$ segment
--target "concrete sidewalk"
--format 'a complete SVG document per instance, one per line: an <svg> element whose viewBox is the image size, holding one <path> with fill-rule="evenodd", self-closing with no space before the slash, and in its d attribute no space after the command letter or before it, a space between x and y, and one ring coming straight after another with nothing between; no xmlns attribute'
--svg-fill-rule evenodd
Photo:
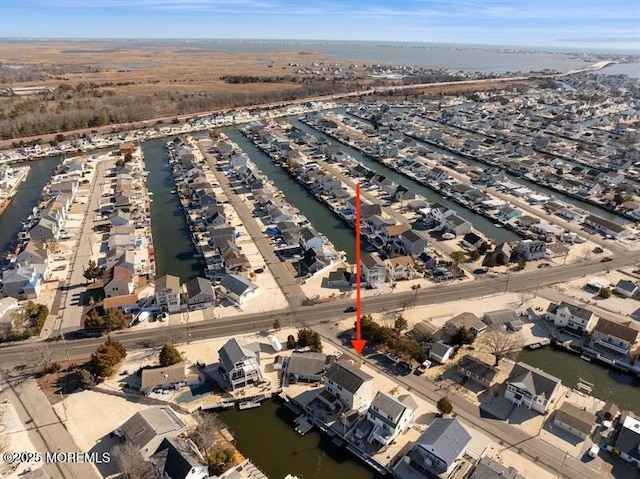
<svg viewBox="0 0 640 479"><path fill-rule="evenodd" d="M62 453L85 452L80 450L60 419L55 413L45 394L40 389L35 380L29 377L17 376L8 376L4 374L2 380L3 391L0 395L0 400L9 400L14 406L36 450L44 458L45 452ZM52 479L84 479L101 478L93 464L82 462L60 462L48 463L44 462L43 467Z"/></svg>

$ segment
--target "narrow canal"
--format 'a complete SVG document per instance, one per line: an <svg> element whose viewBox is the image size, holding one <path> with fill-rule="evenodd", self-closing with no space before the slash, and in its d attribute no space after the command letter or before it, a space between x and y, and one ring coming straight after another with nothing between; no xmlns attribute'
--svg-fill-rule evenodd
<svg viewBox="0 0 640 479"><path fill-rule="evenodd" d="M23 163L15 166L30 165L30 171L25 181L20 186L15 196L4 212L0 216L0 245L2 248L3 256L16 243L18 233L22 227L22 222L31 214L33 207L37 205L41 198L43 188L51 178L58 164L63 160L62 155Z"/></svg>
<svg viewBox="0 0 640 479"><path fill-rule="evenodd" d="M179 277L182 282L203 274L203 263L193 256L198 253L192 241L189 227L177 194L170 194L174 187L174 183L165 149L165 145L169 138L163 138L143 142L141 145L144 155L146 167L149 172L147 187L152 194L151 213L151 221L156 267L156 277L171 274Z"/></svg>
<svg viewBox="0 0 640 479"><path fill-rule="evenodd" d="M224 133L244 151L252 161L273 183L285 196L288 202L299 209L302 213L320 233L324 234L333 244L337 250L346 252L348 261L353 263L355 259L355 235L352 229L336 216L322 203L317 200L301 185L290 176L285 169L274 164L269 156L264 153L240 133L237 127L230 127L219 130Z"/></svg>
<svg viewBox="0 0 640 479"><path fill-rule="evenodd" d="M519 360L559 378L565 386L576 387L579 378L593 384L592 395L606 401L612 401L622 409L628 409L640 414L640 380L636 376L623 374L611 369L583 360L578 356L550 348L544 348L532 351L522 351Z"/></svg>
<svg viewBox="0 0 640 479"><path fill-rule="evenodd" d="M304 479L324 479L328 478L343 479L376 479L380 477L344 448L335 446L327 436L322 434L315 429L302 436L294 431L293 422L296 416L285 406L272 400L267 400L258 408L241 411L233 409L218 413L218 417L228 426L236 440L236 446L243 455L248 458L269 477L275 479L281 479L290 473Z"/></svg>
<svg viewBox="0 0 640 479"><path fill-rule="evenodd" d="M414 180L403 175L371 159L357 150L349 146L341 144L336 140L313 128L303 123L296 117L288 117L283 119L298 128L318 138L323 138L334 144L339 144L342 150L369 168L383 175L401 185L424 197L431 202L437 202L457 212L459 216L471 222L477 230L481 232L498 243L508 241L515 241L521 238L518 234L505 228L499 228L486 218L471 211L460 205L443 197L439 194Z"/></svg>

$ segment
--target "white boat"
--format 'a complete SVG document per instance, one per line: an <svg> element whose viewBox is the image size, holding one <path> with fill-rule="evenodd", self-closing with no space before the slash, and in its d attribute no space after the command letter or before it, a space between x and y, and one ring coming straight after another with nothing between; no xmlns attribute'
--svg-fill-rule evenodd
<svg viewBox="0 0 640 479"><path fill-rule="evenodd" d="M454 239L456 236L454 234L450 233L444 233L442 236L443 239L448 240Z"/></svg>

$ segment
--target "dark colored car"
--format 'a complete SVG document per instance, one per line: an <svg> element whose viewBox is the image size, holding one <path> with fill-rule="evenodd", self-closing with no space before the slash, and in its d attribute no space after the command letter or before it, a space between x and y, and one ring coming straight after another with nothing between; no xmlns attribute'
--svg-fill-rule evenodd
<svg viewBox="0 0 640 479"><path fill-rule="evenodd" d="M356 312L357 310L358 309L354 306L348 306L344 311L345 313Z"/></svg>
<svg viewBox="0 0 640 479"><path fill-rule="evenodd" d="M601 262L609 262L613 260L613 258L609 256L603 258L602 257Z"/></svg>

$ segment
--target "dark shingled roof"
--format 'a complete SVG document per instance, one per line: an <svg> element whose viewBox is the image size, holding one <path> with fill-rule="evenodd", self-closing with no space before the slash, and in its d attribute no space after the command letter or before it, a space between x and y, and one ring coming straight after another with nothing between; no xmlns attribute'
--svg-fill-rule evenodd
<svg viewBox="0 0 640 479"><path fill-rule="evenodd" d="M206 465L202 457L195 446L190 440L182 438L164 438L155 453L150 457L150 461L158 470L163 472L172 479L184 479L189 476L192 468Z"/></svg>
<svg viewBox="0 0 640 479"><path fill-rule="evenodd" d="M458 368L468 371L474 375L490 381L497 375L497 370L490 365L469 355L464 355L461 359L458 364Z"/></svg>
<svg viewBox="0 0 640 479"><path fill-rule="evenodd" d="M525 363L518 362L514 367L509 377L508 383L523 385L532 395L543 396L547 399L551 397L555 389L561 382L561 380L534 368Z"/></svg>
<svg viewBox="0 0 640 479"><path fill-rule="evenodd" d="M357 368L356 368L345 362L338 362L333 364L326 374L326 378L339 385L351 393L356 393L362 385L364 383L373 379L371 376Z"/></svg>

